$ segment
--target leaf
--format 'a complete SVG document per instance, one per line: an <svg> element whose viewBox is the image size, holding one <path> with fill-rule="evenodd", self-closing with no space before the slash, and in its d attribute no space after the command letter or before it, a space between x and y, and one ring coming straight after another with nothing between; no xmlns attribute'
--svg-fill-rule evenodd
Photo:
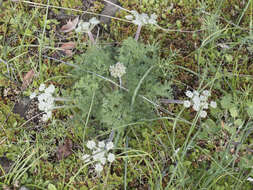
<svg viewBox="0 0 253 190"><path fill-rule="evenodd" d="M224 129L232 135L234 135L236 132L236 128L237 127L233 126L224 125Z"/></svg>
<svg viewBox="0 0 253 190"><path fill-rule="evenodd" d="M22 87L23 90L27 88L30 83L31 83L33 78L35 74L34 70L33 69L28 72L26 74L23 78L23 82Z"/></svg>
<svg viewBox="0 0 253 190"><path fill-rule="evenodd" d="M223 97L222 96L221 104L222 108L227 109L231 108L233 104L232 102L233 100L232 96L229 94L227 95Z"/></svg>
<svg viewBox="0 0 253 190"><path fill-rule="evenodd" d="M232 117L234 118L238 116L238 112L236 107L233 107L229 109L229 111Z"/></svg>
<svg viewBox="0 0 253 190"><path fill-rule="evenodd" d="M249 116L249 117L253 117L253 102L247 102L247 109L246 110Z"/></svg>
<svg viewBox="0 0 253 190"><path fill-rule="evenodd" d="M64 50L74 49L75 47L75 42L66 42L68 43L63 43L60 48Z"/></svg>
<svg viewBox="0 0 253 190"><path fill-rule="evenodd" d="M62 160L62 159L67 157L72 154L72 150L71 150L73 146L73 142L68 138L66 139L65 139L64 143L58 147L56 154L57 160Z"/></svg>
<svg viewBox="0 0 253 190"><path fill-rule="evenodd" d="M247 107L247 112L250 117L253 117L253 107L249 107L248 109Z"/></svg>
<svg viewBox="0 0 253 190"><path fill-rule="evenodd" d="M67 23L67 24L62 26L60 30L60 32L62 32L66 33L71 31L75 29L77 24L78 24L79 18L80 17L76 17L75 19L71 21L70 19Z"/></svg>
<svg viewBox="0 0 253 190"><path fill-rule="evenodd" d="M63 43L60 48L66 55L71 56L72 54L72 49L74 49L76 45L75 42L66 42L68 43Z"/></svg>
<svg viewBox="0 0 253 190"><path fill-rule="evenodd" d="M132 97L131 106L132 107L135 101L135 99L137 95L137 93L140 88L142 83L146 77L150 72L153 68L153 66L151 66L146 72L143 76L138 83L137 87L135 88L134 93Z"/></svg>
<svg viewBox="0 0 253 190"><path fill-rule="evenodd" d="M241 119L236 119L234 122L235 125L239 127L240 126L244 123L243 122Z"/></svg>

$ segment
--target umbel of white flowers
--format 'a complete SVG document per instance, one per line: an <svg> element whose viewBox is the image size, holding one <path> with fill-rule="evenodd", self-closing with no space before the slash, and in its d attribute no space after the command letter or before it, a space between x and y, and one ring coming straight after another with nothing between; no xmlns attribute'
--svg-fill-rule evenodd
<svg viewBox="0 0 253 190"><path fill-rule="evenodd" d="M91 32L94 27L101 22L94 17L92 18L87 22L82 21L82 20L78 23L78 27L75 30L76 32L81 33L87 33L90 39L94 44L95 42L95 41Z"/></svg>
<svg viewBox="0 0 253 190"><path fill-rule="evenodd" d="M110 70L109 68L111 76L115 77L116 79L117 77L120 78L126 73L126 68L122 63L118 62L114 65L110 66Z"/></svg>
<svg viewBox="0 0 253 190"><path fill-rule="evenodd" d="M210 101L210 103L208 103L208 99L211 95L210 91L206 90L204 90L201 94L197 91L194 90L193 92L191 91L186 91L186 96L190 98L190 100L186 100L184 101L184 105L187 109L188 108L191 106L193 107L193 110L198 111L200 111L200 117L205 118L207 115L206 109L207 110L209 106L216 109L217 105L215 101Z"/></svg>
<svg viewBox="0 0 253 190"><path fill-rule="evenodd" d="M92 160L96 162L95 167L95 171L99 173L103 170L103 166L105 165L107 161L111 163L115 160L115 154L108 152L113 149L114 145L111 141L106 143L103 141L99 141L96 145L96 142L91 140L92 141L88 141L86 145L88 149L89 149L93 152L92 153L91 155L87 154L85 154L82 156L82 160L84 160L84 162L88 162L92 161Z"/></svg>
<svg viewBox="0 0 253 190"><path fill-rule="evenodd" d="M94 17L92 18L87 22L85 22L81 20L78 24L78 27L74 30L77 32L83 33L87 33L91 31L96 25L100 23L101 22Z"/></svg>
<svg viewBox="0 0 253 190"><path fill-rule="evenodd" d="M47 121L52 115L52 111L54 107L54 99L53 94L55 90L55 89L54 85L50 85L46 88L45 84L41 84L38 91L43 92L37 95L36 92L34 92L30 95L30 99L37 97L39 102L38 107L40 111L44 111L45 113L44 115L43 113L42 119L43 121Z"/></svg>
<svg viewBox="0 0 253 190"><path fill-rule="evenodd" d="M135 40L137 41L139 37L141 29L143 25L151 24L155 24L157 23L156 18L157 20L157 15L153 13L153 14L150 15L152 16L148 16L146 13L142 13L140 14L136 11L133 10L131 11L132 15L128 15L124 17L129 20L131 20L135 25L139 25L138 26L135 36Z"/></svg>
<svg viewBox="0 0 253 190"><path fill-rule="evenodd" d="M110 66L110 70L109 68L111 76L115 77L116 78L118 77L119 78L120 86L122 85L122 81L121 78L126 72L126 68L122 63L118 62L114 65Z"/></svg>
<svg viewBox="0 0 253 190"><path fill-rule="evenodd" d="M157 15L154 13L149 16L145 13L143 13L139 14L137 11L133 10L131 11L132 15L129 15L125 16L126 19L131 20L134 24L139 25L154 24L156 24L157 23L156 18L157 20Z"/></svg>

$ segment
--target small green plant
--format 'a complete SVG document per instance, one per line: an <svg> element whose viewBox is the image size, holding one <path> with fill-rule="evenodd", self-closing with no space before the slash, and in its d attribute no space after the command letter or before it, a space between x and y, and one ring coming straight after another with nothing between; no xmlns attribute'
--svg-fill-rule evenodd
<svg viewBox="0 0 253 190"><path fill-rule="evenodd" d="M128 123L135 122L141 119L152 118L155 114L153 107L158 97L171 98L171 91L170 80L172 76L172 70L168 70L166 77L161 78L161 70L159 66L162 63L167 61L159 58L158 49L157 45L146 45L136 42L133 38L128 38L123 43L121 47L111 48L113 47L106 47L104 48L95 46L88 49L86 53L76 57L75 60L75 65L79 66L74 70L73 75L77 80L73 88L71 95L77 107L81 110L81 114L85 119L88 115L91 104L92 108L90 118L95 118L99 126L110 128L114 129Z"/></svg>

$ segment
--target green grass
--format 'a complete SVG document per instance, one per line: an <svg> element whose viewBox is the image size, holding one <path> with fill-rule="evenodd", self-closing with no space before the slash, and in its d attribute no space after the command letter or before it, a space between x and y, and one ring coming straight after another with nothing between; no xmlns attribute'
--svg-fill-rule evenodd
<svg viewBox="0 0 253 190"><path fill-rule="evenodd" d="M154 1L120 1L122 8L130 10L135 9L149 14L156 12L159 26L143 27L139 40L147 45L156 42L160 49L159 56L170 60L159 66L165 75L169 68L173 67L174 100L186 100L185 91L194 89L198 90L211 89L212 93L211 99L217 101L218 107L209 111L206 119L200 118L198 113L179 104L164 104L160 110L155 107L156 117L125 124L116 128L124 133L117 133L114 139L116 159L111 165L107 164L100 175L96 174L91 163L85 163L80 157L87 151L86 142L93 139L100 140L107 139L112 131L106 128L97 128L98 121L91 117L85 118L78 109L70 108L58 109L53 112L53 119L46 123L38 123L27 120L12 112L20 97L29 96L41 83L54 84L58 95L71 93L74 82L71 72L73 68L63 63L76 64L79 55L85 52L89 45L87 36L73 33L64 34L59 32L60 27L70 18L83 14L82 1L78 0L49 1L19 2L4 1L0 9L0 93L0 188L18 189L22 186L32 189L163 189L171 190L176 189L216 189L221 190L236 189L251 190L253 184L246 179L253 176L252 138L253 96L252 86L253 82L253 42L252 23L253 1L224 1L211 0L205 1L176 0L166 1L162 0ZM116 14L109 28L101 28L99 39L99 46L118 46L130 36L134 37L137 27L125 21L124 16L129 14L123 10ZM63 56L58 49L60 43L74 41L77 45L71 57ZM71 139L72 143L71 150L72 154L60 160L56 156L60 145L66 144L66 139ZM20 91L24 74L32 69L36 72L31 84L24 92ZM102 1L97 1L87 11L97 16L103 7ZM91 102L87 107L90 115L95 102ZM134 95L132 103L139 101Z"/></svg>

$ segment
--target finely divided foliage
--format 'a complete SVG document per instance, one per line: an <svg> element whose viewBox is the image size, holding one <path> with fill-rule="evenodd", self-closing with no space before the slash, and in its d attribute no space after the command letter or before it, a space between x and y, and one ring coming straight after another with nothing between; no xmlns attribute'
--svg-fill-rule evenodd
<svg viewBox="0 0 253 190"><path fill-rule="evenodd" d="M160 80L161 71L159 67L160 62L165 60L160 60L158 53L158 48L154 45L146 45L136 42L134 39L130 38L123 42L122 46L118 48L114 48L92 47L84 54L76 57L76 64L80 65L80 69L74 71L77 81L72 92L72 97L77 102L76 106L82 110L82 114L88 113L88 106L93 102L92 115L99 121L101 126L112 128L116 128L131 122L137 121L140 119L156 117L151 104L139 97L139 95L143 95L156 103L157 97L171 98L171 93L170 80L172 76L172 71L168 72L168 74L163 80L163 85ZM107 80L111 80L120 85L118 80L114 79L121 78L122 89L119 85L118 87ZM95 93L94 99L92 102L92 98Z"/></svg>

